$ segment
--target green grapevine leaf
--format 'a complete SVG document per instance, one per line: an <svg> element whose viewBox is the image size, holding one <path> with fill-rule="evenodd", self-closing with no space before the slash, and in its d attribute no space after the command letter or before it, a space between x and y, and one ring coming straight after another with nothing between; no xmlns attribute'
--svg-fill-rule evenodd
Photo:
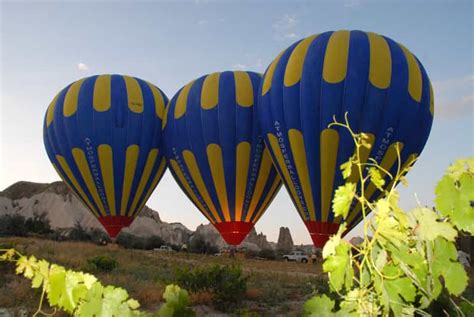
<svg viewBox="0 0 474 317"><path fill-rule="evenodd" d="M330 255L332 255L336 254L336 248L341 242L341 238L343 231L344 233L346 229L346 225L344 222L339 228L337 233L336 234L331 236L330 238L326 243L323 248L322 255L324 259L328 257Z"/></svg>
<svg viewBox="0 0 474 317"><path fill-rule="evenodd" d="M11 261L15 256L15 249L8 249L0 255L0 261Z"/></svg>
<svg viewBox="0 0 474 317"><path fill-rule="evenodd" d="M468 278L463 266L457 261L457 251L454 243L441 238L435 239L435 244L433 249L432 270L436 280L439 276L443 276L445 285L449 292L454 295L459 295L464 291L467 286Z"/></svg>
<svg viewBox="0 0 474 317"><path fill-rule="evenodd" d="M336 247L334 255L329 255L326 259L323 264L323 270L329 274L329 280L331 285L334 290L339 291L343 288L348 288L352 287L353 282L353 278L354 272L351 261L351 248L350 244L344 241L340 241L342 242Z"/></svg>
<svg viewBox="0 0 474 317"><path fill-rule="evenodd" d="M18 259L17 263L16 274L23 274L26 278L31 279L34 275L34 271L37 265L37 261L35 257L33 256L32 256L28 258L26 256L22 256Z"/></svg>
<svg viewBox="0 0 474 317"><path fill-rule="evenodd" d="M333 205L333 209L335 216L341 216L346 219L348 213L350 209L351 204L355 195L356 185L352 183L346 183L346 184L339 186L334 195L333 202L332 200Z"/></svg>
<svg viewBox="0 0 474 317"><path fill-rule="evenodd" d="M323 294L322 296L315 296L310 299L306 301L303 307L303 315L310 317L329 317L333 315L332 311L335 305L335 302L327 296Z"/></svg>
<svg viewBox="0 0 474 317"><path fill-rule="evenodd" d="M436 207L441 213L443 215L450 218L453 223L460 229L469 232L470 234L474 234L474 207L470 205L474 200L474 177L472 174L464 173L455 181L450 175L445 175L437 185L435 190L436 196L435 201Z"/></svg>
<svg viewBox="0 0 474 317"><path fill-rule="evenodd" d="M353 162L353 158L352 156L349 160L341 165L340 168L342 172L343 178L346 179L350 176L352 172Z"/></svg>
<svg viewBox="0 0 474 317"><path fill-rule="evenodd" d="M140 305L138 301L133 299L129 299L127 302L128 306L132 309L137 309L141 306Z"/></svg>
<svg viewBox="0 0 474 317"><path fill-rule="evenodd" d="M49 273L49 264L48 262L44 260L40 260L38 263L38 270L34 276L32 280L32 288L38 288L42 285L44 281L48 279Z"/></svg>
<svg viewBox="0 0 474 317"><path fill-rule="evenodd" d="M450 241L454 241L457 235L457 231L453 228L451 224L447 222L442 222L438 221L438 216L435 212L430 209L426 208L417 208L412 211L412 215L413 215L417 222L417 226L415 229L415 234L424 240L433 241L439 236L443 237Z"/></svg>
<svg viewBox="0 0 474 317"><path fill-rule="evenodd" d="M370 167L369 170L369 174L371 182L380 190L383 190L383 186L385 185L385 181L382 177L380 172L378 168L374 167Z"/></svg>
<svg viewBox="0 0 474 317"><path fill-rule="evenodd" d="M396 317L397 316L402 316L403 304L404 300L408 302L412 302L415 300L416 292L416 288L410 279L406 277L405 277L395 279L391 280L391 279L385 281L384 284L385 289L390 298L390 306Z"/></svg>

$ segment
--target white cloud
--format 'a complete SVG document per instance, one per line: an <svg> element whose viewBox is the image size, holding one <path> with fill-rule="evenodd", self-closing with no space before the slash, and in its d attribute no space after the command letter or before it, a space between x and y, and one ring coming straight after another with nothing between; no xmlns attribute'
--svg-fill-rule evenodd
<svg viewBox="0 0 474 317"><path fill-rule="evenodd" d="M250 67L246 64L238 63L231 66L235 69L245 70Z"/></svg>
<svg viewBox="0 0 474 317"><path fill-rule="evenodd" d="M299 21L296 15L286 14L278 20L274 23L273 23L272 27L274 31L274 37L278 40L294 39L298 37L298 34L296 30Z"/></svg>
<svg viewBox="0 0 474 317"><path fill-rule="evenodd" d="M245 70L252 71L261 72L264 70L263 65L264 67L263 62L261 58L258 58L254 61L250 61L247 63L237 63L232 65L232 69L241 70Z"/></svg>
<svg viewBox="0 0 474 317"><path fill-rule="evenodd" d="M199 25L203 25L208 23L208 20L204 19L202 19L198 21L197 24Z"/></svg>
<svg viewBox="0 0 474 317"><path fill-rule="evenodd" d="M454 118L462 116L473 115L474 103L474 74L440 81L435 81L431 84L433 85L434 99L435 115L439 117L450 118Z"/></svg>
<svg viewBox="0 0 474 317"><path fill-rule="evenodd" d="M89 66L84 63L81 62L77 64L77 69L81 71L84 71L89 70Z"/></svg>

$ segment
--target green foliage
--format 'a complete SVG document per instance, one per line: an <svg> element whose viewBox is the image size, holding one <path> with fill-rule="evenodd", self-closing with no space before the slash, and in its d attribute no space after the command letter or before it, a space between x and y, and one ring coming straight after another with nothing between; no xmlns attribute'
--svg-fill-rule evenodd
<svg viewBox="0 0 474 317"><path fill-rule="evenodd" d="M458 229L474 234L474 214L472 204L474 200L474 158L459 160L449 168L446 174L441 180L436 187L436 207L443 216L448 217L451 221Z"/></svg>
<svg viewBox="0 0 474 317"><path fill-rule="evenodd" d="M119 245L124 247L128 249L134 249L149 250L159 248L166 243L164 241L160 236L142 237L136 236L132 234L121 232L118 236L116 242Z"/></svg>
<svg viewBox="0 0 474 317"><path fill-rule="evenodd" d="M163 297L165 300L165 304L161 306L160 310L158 312L157 316L162 317L192 317L196 315L188 306L190 301L189 300L188 292L177 285L170 284L166 288Z"/></svg>
<svg viewBox="0 0 474 317"><path fill-rule="evenodd" d="M218 248L208 243L200 236L195 236L191 241L188 247L189 252L203 254L214 254L219 252Z"/></svg>
<svg viewBox="0 0 474 317"><path fill-rule="evenodd" d="M40 214L36 213L31 217L27 218L19 214L12 214L4 215L0 216L0 236L27 236L30 234L48 234L52 232L49 220L45 212Z"/></svg>
<svg viewBox="0 0 474 317"><path fill-rule="evenodd" d="M472 234L474 230L474 159L462 160L451 166L436 188L436 204L437 210L419 207L407 214L398 206L398 194L393 185L385 188L386 183L396 184L405 181L404 176L410 168L413 162L403 167L399 163L396 175L392 175L381 167L373 160L366 162L360 161L360 152L363 147L370 147L364 134L355 134L349 126L346 115L346 123L335 122L330 125L342 126L352 134L356 148L356 154L340 167L345 180L355 171L359 174L361 192L356 192L355 185L349 182L337 189L333 201L333 211L336 216L346 217L353 200L361 205L363 217L364 239L360 245L352 246L341 238L346 228L343 224L339 231L326 244L323 250L323 270L328 273L329 283L338 298L337 302L325 296L316 296L307 301L304 306L304 316L405 316L426 315L440 305L442 298L447 298L452 312L461 316L473 305L457 297L466 289L468 278L463 266L458 262L455 241L459 231L463 230ZM364 189L371 182L382 194L378 200L372 202L365 197ZM374 214L372 218L367 218L369 211ZM461 301L463 309L458 306Z"/></svg>
<svg viewBox="0 0 474 317"><path fill-rule="evenodd" d="M47 315L52 313L46 313L42 309L45 298L54 310L53 315L58 309L76 316L138 316L144 314L137 310L140 305L136 300L129 298L126 290L110 286L104 286L93 275L81 272L72 271L58 265L50 263L44 260L39 260L32 256L28 257L21 254L17 251L13 249L2 249L0 255L0 261L11 262L16 265L16 273L32 281L32 288L41 290L41 296L39 305L37 311L32 315Z"/></svg>
<svg viewBox="0 0 474 317"><path fill-rule="evenodd" d="M209 267L191 269L187 268L177 270L176 275L176 283L193 292L206 291L212 292L214 296L214 303L217 309L224 311L228 311L233 309L243 300L247 287L247 283L248 277L243 275L242 269L238 266L223 266L216 265Z"/></svg>
<svg viewBox="0 0 474 317"><path fill-rule="evenodd" d="M109 272L113 270L118 267L118 262L113 258L109 256L105 255L99 255L101 256L96 256L87 260L88 264L95 270L97 270L103 272Z"/></svg>

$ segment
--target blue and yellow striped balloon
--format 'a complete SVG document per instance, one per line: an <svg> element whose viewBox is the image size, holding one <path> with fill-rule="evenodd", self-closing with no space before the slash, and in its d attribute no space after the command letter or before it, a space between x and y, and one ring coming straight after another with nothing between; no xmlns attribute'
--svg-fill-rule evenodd
<svg viewBox="0 0 474 317"><path fill-rule="evenodd" d="M362 150L361 157L365 161L372 157L385 169L394 173L397 168L397 148L401 153L402 164L406 164L421 153L430 132L433 118L433 94L429 79L422 65L412 53L402 45L388 38L370 32L352 31L336 31L311 36L295 43L279 54L267 69L262 83L258 111L266 144L299 213L306 225L316 246L321 247L327 240L329 236L337 231L341 219L336 219L330 211L332 198L336 187L345 184L339 166L354 154L354 143L348 131L340 127L327 128L335 116L339 122L344 120L344 113L348 113L349 124L354 131L368 133L371 150ZM354 227L361 219L361 206L355 204L347 217L348 229ZM365 190L365 196L372 200L381 195L371 183ZM358 173L352 173L347 182L359 183ZM394 185L387 181L387 186Z"/></svg>
<svg viewBox="0 0 474 317"><path fill-rule="evenodd" d="M281 186L281 181L272 164L271 159L257 128L255 108L261 77L258 73L239 71L231 72L227 71L204 76L191 82L178 91L167 107L163 125L165 154L169 162L171 172L180 186L192 202L217 229L228 244L237 245L242 241L266 209Z"/></svg>
<svg viewBox="0 0 474 317"><path fill-rule="evenodd" d="M166 168L166 163L161 146L161 129L165 106L168 100L164 93L157 87L145 81L133 77L117 75L100 75L81 79L64 88L53 100L48 108L44 123L44 142L48 156L57 172L63 180L100 221L111 237L115 237L123 227L129 226L133 220L141 210L161 178Z"/></svg>

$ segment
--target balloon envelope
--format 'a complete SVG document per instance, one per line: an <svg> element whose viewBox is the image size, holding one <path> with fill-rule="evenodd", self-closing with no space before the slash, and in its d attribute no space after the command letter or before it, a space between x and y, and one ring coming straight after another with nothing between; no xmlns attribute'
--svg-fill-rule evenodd
<svg viewBox="0 0 474 317"><path fill-rule="evenodd" d="M217 229L228 244L237 245L242 241L266 209L281 186L281 181L272 164L269 154L257 129L255 108L261 76L252 72L235 71L209 74L191 82L182 88L172 99L166 110L164 126L164 137L165 151L173 176L185 193L194 204Z"/></svg>
<svg viewBox="0 0 474 317"><path fill-rule="evenodd" d="M161 128L165 105L168 100L162 91L152 84L137 78L118 75L100 75L81 79L64 88L52 101L46 113L44 124L44 144L50 160L61 178L100 221L111 237L115 237L123 227L129 226L138 213L143 209L144 205L158 183L166 168L166 163L161 146Z"/></svg>
<svg viewBox="0 0 474 317"><path fill-rule="evenodd" d="M331 203L335 189L346 182L339 167L354 154L354 143L348 131L340 127L327 128L335 116L338 121L344 122L344 113L348 113L349 124L356 133L363 132L369 136L370 150L363 149L361 156L366 163L369 157L374 159L387 170L395 173L397 169L397 147L401 154L401 163L405 164L421 153L429 134L433 118L433 95L430 82L424 68L414 55L403 46L388 38L376 34L357 31L336 31L311 36L295 43L278 55L268 68L263 79L258 107L258 112L263 134L271 155L299 213L310 233L315 246L322 247L330 235L337 232L341 219L335 218L331 211ZM349 230L361 220L361 206L354 203L346 220ZM365 190L365 196L371 200L381 196L374 185L370 183ZM347 182L359 183L358 173L353 172ZM387 186L393 185L386 179Z"/></svg>

